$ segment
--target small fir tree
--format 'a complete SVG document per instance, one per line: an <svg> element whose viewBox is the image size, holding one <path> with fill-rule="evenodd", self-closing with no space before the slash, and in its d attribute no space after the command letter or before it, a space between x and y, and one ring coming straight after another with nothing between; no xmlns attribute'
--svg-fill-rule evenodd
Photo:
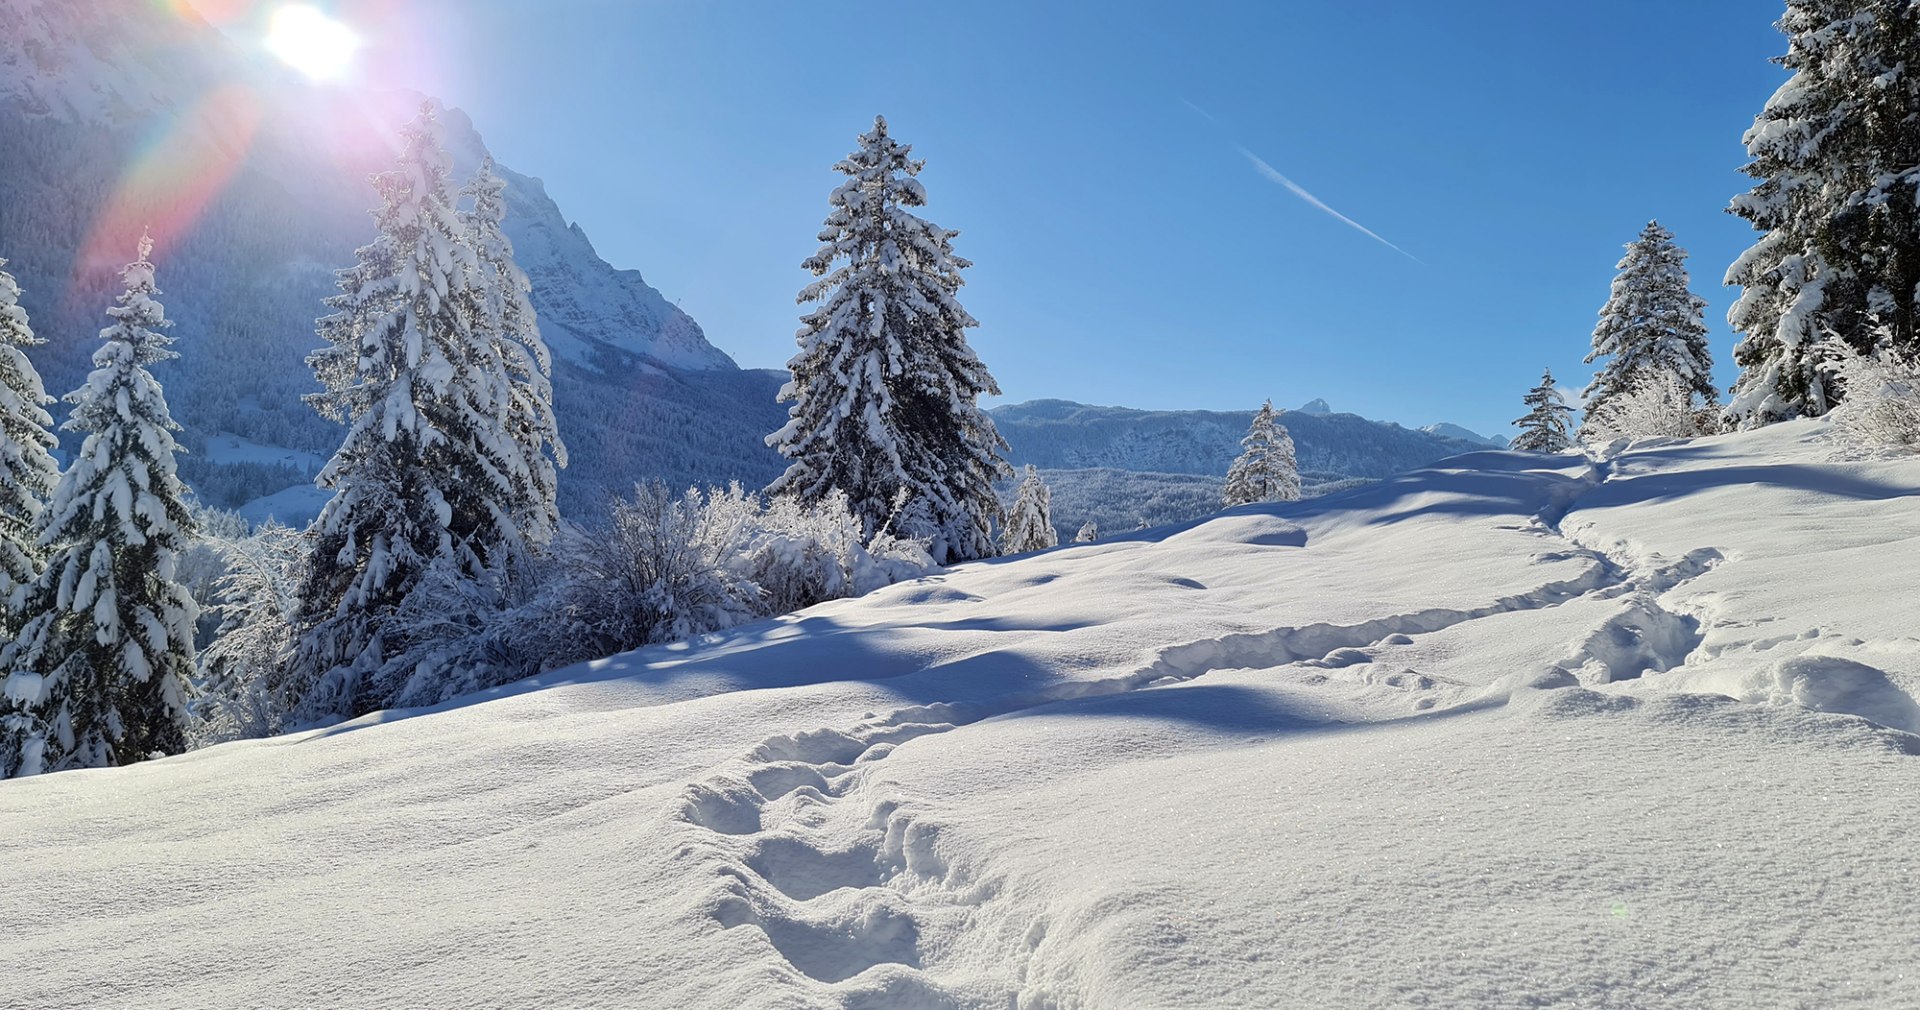
<svg viewBox="0 0 1920 1010"><path fill-rule="evenodd" d="M14 597L37 580L45 560L33 529L59 477L59 467L50 450L58 446L46 406L53 401L24 349L45 343L33 334L26 311L18 303L20 292L14 277L0 268L0 640L10 640L17 630L13 616L21 602Z"/></svg>
<svg viewBox="0 0 1920 1010"><path fill-rule="evenodd" d="M1778 27L1788 37L1788 51L1776 61L1793 74L1770 98L1744 138L1751 160L1744 170L1758 183L1731 203L1730 212L1749 221L1762 236L1731 265L1725 281L1744 289L1727 314L1732 328L1743 336L1733 355L1742 369L1726 414L1738 426L1753 427L1791 418L1826 414L1845 392L1833 375L1847 355L1911 357L1920 345L1920 212L1914 183L1920 159L1920 8L1904 0L1789 0Z"/></svg>
<svg viewBox="0 0 1920 1010"><path fill-rule="evenodd" d="M1099 537L1099 531L1096 521L1088 520L1079 530L1075 537L1075 543L1087 543L1096 542Z"/></svg>
<svg viewBox="0 0 1920 1010"><path fill-rule="evenodd" d="M1674 244L1672 233L1652 220L1628 246L1592 336L1592 350L1585 362L1607 359L1587 391L1587 423L1604 422L1615 401L1646 385L1679 386L1689 404L1697 396L1702 404L1714 403L1718 393L1711 376L1711 358L1703 316L1706 301L1690 292L1685 250Z"/></svg>
<svg viewBox="0 0 1920 1010"><path fill-rule="evenodd" d="M910 213L927 201L917 176L924 164L890 136L884 119L876 117L873 130L859 137L857 150L834 167L848 179L833 192L819 250L803 264L819 279L800 292L801 303L816 303L797 336L800 351L787 363L791 374L778 399L792 403L787 424L766 440L792 463L767 490L815 502L839 489L870 532L883 527L903 490L910 502L900 514L900 533L927 539L936 561L947 563L991 555L990 528L1000 513L992 482L1010 472L1003 459L1006 444L977 400L1000 390L967 342L965 331L978 324L956 300L968 262L952 251L953 232Z"/></svg>
<svg viewBox="0 0 1920 1010"><path fill-rule="evenodd" d="M1269 399L1255 415L1247 436L1242 440L1243 452L1230 466L1223 496L1224 505L1230 507L1258 502L1291 501L1300 499L1301 491L1294 445L1286 428L1278 423Z"/></svg>
<svg viewBox="0 0 1920 1010"><path fill-rule="evenodd" d="M1522 430L1508 446L1515 451L1551 453L1564 452L1574 444L1570 434L1572 409L1556 385L1549 369L1544 371L1541 383L1526 394L1524 401L1530 411L1512 423Z"/></svg>
<svg viewBox="0 0 1920 1010"><path fill-rule="evenodd" d="M1058 535L1051 522L1050 509L1050 490L1040 477L1035 466L1028 464L1002 533L1002 554L1018 554L1055 547L1058 542Z"/></svg>
<svg viewBox="0 0 1920 1010"><path fill-rule="evenodd" d="M194 528L184 488L176 476L174 425L162 391L147 366L176 357L162 331L171 325L156 299L150 238L142 236L138 260L121 271L126 290L117 299L86 385L65 398L74 408L64 429L85 434L83 444L36 524L38 542L48 550L47 565L25 596L19 640L0 652L0 664L10 671L7 695L32 712L32 720L16 720L5 763L18 772L124 764L184 749L185 686L192 676L197 605L175 577L179 556L189 545Z"/></svg>

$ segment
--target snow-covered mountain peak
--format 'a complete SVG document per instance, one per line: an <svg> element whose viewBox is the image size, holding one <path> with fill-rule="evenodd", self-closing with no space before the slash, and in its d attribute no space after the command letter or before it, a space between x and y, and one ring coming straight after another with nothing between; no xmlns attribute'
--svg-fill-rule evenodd
<svg viewBox="0 0 1920 1010"><path fill-rule="evenodd" d="M385 140L418 105L422 95L384 92L355 93L353 102L292 84L286 70L243 55L231 40L179 3L124 2L120 0L0 0L0 115L23 115L135 129L167 138L167 157L204 175L226 176L229 191L258 176L300 195L300 212L331 232L337 220L352 220L374 200L364 176L385 167L387 144L340 145L322 123L348 105L386 122L356 123L351 131ZM508 186L507 231L534 286L534 302L556 352L569 360L618 371L623 356L688 370L734 369L732 359L708 343L698 324L647 283L637 270L616 268L601 259L578 224L567 220L540 182L500 165ZM488 149L466 114L450 107L442 112L443 130L458 173L470 172ZM159 207L181 199L176 192L141 194ZM340 266L351 260L349 247L327 253Z"/></svg>
<svg viewBox="0 0 1920 1010"><path fill-rule="evenodd" d="M212 28L184 5L108 0L0 0L0 98L27 114L110 124L134 123L159 111L177 110L216 81L238 70L230 51Z"/></svg>
<svg viewBox="0 0 1920 1010"><path fill-rule="evenodd" d="M1424 426L1420 430L1428 433L1461 440L1489 445L1495 447L1506 447L1508 440L1498 436L1483 435L1459 425L1446 422L1441 422Z"/></svg>

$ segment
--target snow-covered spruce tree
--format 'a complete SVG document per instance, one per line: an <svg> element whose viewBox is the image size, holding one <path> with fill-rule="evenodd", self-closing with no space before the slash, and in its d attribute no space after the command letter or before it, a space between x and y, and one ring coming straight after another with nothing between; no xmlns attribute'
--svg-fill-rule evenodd
<svg viewBox="0 0 1920 1010"><path fill-rule="evenodd" d="M1673 233L1651 220L1633 242L1629 243L1592 336L1592 349L1585 362L1607 359L1588 389L1586 417L1589 423L1604 420L1616 399L1645 384L1677 382L1690 400L1697 395L1704 405L1714 403L1718 395L1711 376L1712 363L1703 316L1706 301L1690 291L1685 250L1675 244Z"/></svg>
<svg viewBox="0 0 1920 1010"><path fill-rule="evenodd" d="M1769 100L1744 139L1751 161L1744 170L1759 183L1728 208L1763 234L1730 268L1725 281L1745 289L1727 313L1730 325L1743 336L1734 353L1741 370L1727 413L1743 428L1828 412L1844 393L1832 379L1836 361L1831 336L1865 357L1920 351L1920 211L1915 204L1920 162L1920 6L1905 0L1790 0L1778 26L1788 39L1788 52L1776 60L1793 74Z"/></svg>
<svg viewBox="0 0 1920 1010"><path fill-rule="evenodd" d="M450 195L448 161L431 104L402 130L403 148L397 166L373 179L383 204L373 213L380 233L337 278L340 293L326 300L333 313L319 321L318 334L329 344L309 358L324 390L308 398L324 416L348 424L346 439L317 479L334 494L313 525L314 551L303 596L300 639L292 665L293 683L311 685L300 715L359 714L382 706L388 685L371 682L404 630L391 618L436 559L475 579L484 577L525 543L514 523L514 460L525 460L504 424L512 397L494 339L474 333L478 264Z"/></svg>
<svg viewBox="0 0 1920 1010"><path fill-rule="evenodd" d="M26 311L18 303L20 292L14 277L0 268L0 640L10 640L17 629L11 616L18 604L14 593L32 584L40 574L43 557L33 529L59 477L59 466L49 451L57 445L46 406L54 401L46 395L41 377L25 353L25 348L45 343L33 334Z"/></svg>
<svg viewBox="0 0 1920 1010"><path fill-rule="evenodd" d="M470 376L484 380L505 375L505 403L484 405L502 412L504 429L511 442L511 450L500 449L511 484L511 496L507 504L513 523L527 544L537 549L551 543L559 524L556 469L567 466L567 451L559 435L553 405L550 353L540 334L529 297L530 281L514 260L512 246L501 227L506 214L505 181L496 174L491 156L487 156L465 190L474 205L461 215L476 260L474 336L484 367L471 369ZM484 381L477 391L491 394L499 391Z"/></svg>
<svg viewBox="0 0 1920 1010"><path fill-rule="evenodd" d="M1572 409L1566 402L1549 369L1544 371L1541 383L1529 391L1523 399L1529 409L1527 414L1512 423L1522 430L1508 446L1515 451L1558 453L1572 447L1573 440L1570 434Z"/></svg>
<svg viewBox="0 0 1920 1010"><path fill-rule="evenodd" d="M1247 436L1242 440L1243 452L1230 466L1223 496L1224 505L1230 507L1257 502L1291 501L1300 499L1301 491L1294 446L1287 429L1276 421L1276 413L1268 399L1255 415Z"/></svg>
<svg viewBox="0 0 1920 1010"><path fill-rule="evenodd" d="M1087 543L1096 542L1099 538L1099 531L1097 523L1089 519L1079 530L1075 537L1075 543Z"/></svg>
<svg viewBox="0 0 1920 1010"><path fill-rule="evenodd" d="M927 200L916 176L924 166L888 134L885 119L876 117L873 130L859 137L857 150L834 167L849 178L833 192L819 250L803 264L819 279L801 290L800 303L817 302L797 336L799 351L788 363L791 377L778 398L792 403L787 424L766 439L792 463L767 490L814 502L838 488L871 533L896 512L896 497L903 488L910 497L899 532L928 539L935 560L948 563L992 555L991 527L1000 512L992 481L1010 472L1003 459L1006 444L977 400L1000 390L967 342L965 330L978 324L955 299L968 261L952 252L956 233L911 214Z"/></svg>
<svg viewBox="0 0 1920 1010"><path fill-rule="evenodd" d="M1015 502L1007 516L1001 537L1001 553L1010 555L1051 548L1058 544L1058 535L1052 525L1050 513L1051 495L1050 490L1040 477L1035 465L1027 464L1017 492Z"/></svg>
<svg viewBox="0 0 1920 1010"><path fill-rule="evenodd" d="M146 366L175 357L163 332L169 325L155 289L150 239L142 236L138 260L121 271L127 289L116 300L85 386L64 398L74 409L64 428L86 437L36 524L37 540L47 551L47 567L24 594L20 637L0 654L0 665L10 671L7 695L18 701L29 699L42 741L13 740L15 771L32 771L24 753L37 750L42 770L118 765L184 749L185 685L193 673L197 605L175 578L176 562L192 536L192 517L175 470L174 424L162 391Z"/></svg>

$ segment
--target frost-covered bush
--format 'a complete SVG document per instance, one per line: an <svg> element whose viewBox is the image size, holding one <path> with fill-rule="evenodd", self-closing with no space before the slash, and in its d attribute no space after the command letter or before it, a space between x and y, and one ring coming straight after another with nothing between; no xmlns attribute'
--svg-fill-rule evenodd
<svg viewBox="0 0 1920 1010"><path fill-rule="evenodd" d="M288 663L295 640L301 588L306 578L309 544L300 532L270 521L249 537L214 541L225 571L214 586L212 613L218 622L212 640L199 656L191 733L195 746L281 732L309 686L289 682Z"/></svg>
<svg viewBox="0 0 1920 1010"><path fill-rule="evenodd" d="M837 598L856 596L934 568L924 545L883 530L866 539L844 496L836 492L809 506L786 496L765 500L734 487L673 495L656 483L637 488L634 497L615 502L609 526L596 530L570 530L562 539L550 584L530 608L537 616L526 625L542 639L542 665L549 668L659 642L682 639Z"/></svg>
<svg viewBox="0 0 1920 1010"><path fill-rule="evenodd" d="M855 596L925 573L934 566L923 544L882 529L872 537L863 539L860 520L853 514L846 496L836 490L811 506L789 496L777 496L762 502L756 496L744 495L736 484L726 492L709 493L708 507L743 512L743 525L751 531L736 554L735 570L759 588L761 616L790 612L827 600Z"/></svg>
<svg viewBox="0 0 1920 1010"><path fill-rule="evenodd" d="M1876 358L1848 352L1832 366L1844 392L1844 401L1832 414L1834 426L1844 440L1861 447L1920 452L1920 364L1894 356Z"/></svg>
<svg viewBox="0 0 1920 1010"><path fill-rule="evenodd" d="M568 530L559 545L561 571L540 605L548 631L562 637L553 643L559 661L592 658L654 642L681 639L731 626L755 615L760 591L734 569L743 530L738 510L708 507L709 496L692 489L677 496L656 483L639 485L631 498L615 500L606 528Z"/></svg>
<svg viewBox="0 0 1920 1010"><path fill-rule="evenodd" d="M1719 429L1713 411L1696 408L1692 402L1692 391L1677 378L1663 374L1645 377L1589 413L1581 429L1589 442L1602 443L1621 438L1666 437L1690 438L1713 433Z"/></svg>
<svg viewBox="0 0 1920 1010"><path fill-rule="evenodd" d="M175 578L201 607L196 642L202 649L209 644L220 623L214 609L221 595L220 583L229 571L231 550L238 544L249 539L252 533L250 525L245 518L230 510L196 504L191 506L193 521L193 536L177 560Z"/></svg>
<svg viewBox="0 0 1920 1010"><path fill-rule="evenodd" d="M373 674L371 688L393 708L430 705L537 673L543 669L538 622L543 615L532 607L542 580L538 571L530 566L497 564L477 578L443 560L428 567L420 582L395 612L395 626L401 630L385 663Z"/></svg>
<svg viewBox="0 0 1920 1010"><path fill-rule="evenodd" d="M614 503L604 525L567 528L535 564L498 564L477 576L452 564L434 563L395 610L381 665L368 672L364 692L381 708L430 705L562 666L650 644L688 638L836 598L851 597L925 573L934 566L924 544L883 530L866 539L844 496L835 493L810 506L786 497L765 499L736 487L673 494L655 482ZM198 744L273 733L332 711L330 685L294 682L292 657L310 539L285 527L269 526L250 538L223 542L227 573L218 584L219 633L202 658L195 735Z"/></svg>

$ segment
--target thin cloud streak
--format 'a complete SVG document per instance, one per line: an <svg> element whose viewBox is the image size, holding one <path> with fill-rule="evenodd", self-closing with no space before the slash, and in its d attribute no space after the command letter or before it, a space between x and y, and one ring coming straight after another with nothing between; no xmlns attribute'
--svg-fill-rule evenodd
<svg viewBox="0 0 1920 1010"><path fill-rule="evenodd" d="M1235 149L1250 162L1258 173L1270 181L1283 187L1307 203L1423 266L1424 262L1365 226L1334 209L1280 172L1264 160L1243 146L1235 144ZM1194 107L1195 111L1205 115L1204 111Z"/></svg>
<svg viewBox="0 0 1920 1010"><path fill-rule="evenodd" d="M1211 122L1220 125L1219 121L1214 115L1190 100L1186 99L1181 100L1189 109Z"/></svg>

